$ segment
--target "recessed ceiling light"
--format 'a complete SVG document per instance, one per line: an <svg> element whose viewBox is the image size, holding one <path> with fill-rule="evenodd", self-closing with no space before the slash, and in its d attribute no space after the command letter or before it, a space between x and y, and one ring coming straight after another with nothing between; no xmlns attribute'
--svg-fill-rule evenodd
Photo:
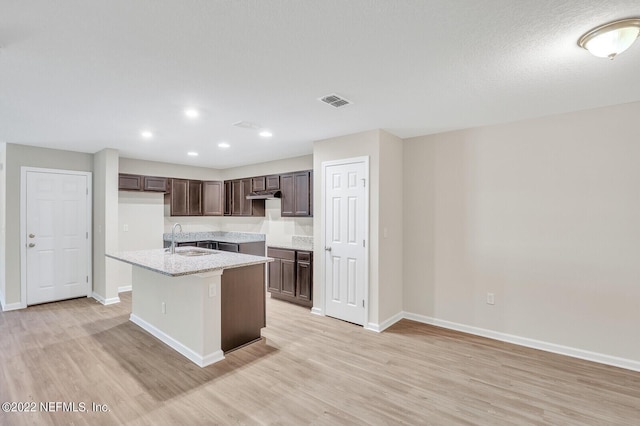
<svg viewBox="0 0 640 426"><path fill-rule="evenodd" d="M268 138L272 137L273 135L270 131L266 130L264 130L259 133L259 134L261 137Z"/></svg>
<svg viewBox="0 0 640 426"><path fill-rule="evenodd" d="M199 111L197 109L193 108L188 108L190 109L185 109L184 112L185 116L192 119L198 118L200 115Z"/></svg>
<svg viewBox="0 0 640 426"><path fill-rule="evenodd" d="M225 142L222 142L218 144L219 149L220 148L224 148L225 149L230 147L230 144Z"/></svg>
<svg viewBox="0 0 640 426"><path fill-rule="evenodd" d="M200 155L197 152L191 151L187 153L187 155L191 156L195 156L193 157Z"/></svg>
<svg viewBox="0 0 640 426"><path fill-rule="evenodd" d="M141 131L140 133L141 137L145 139L149 139L153 138L153 133L150 131Z"/></svg>

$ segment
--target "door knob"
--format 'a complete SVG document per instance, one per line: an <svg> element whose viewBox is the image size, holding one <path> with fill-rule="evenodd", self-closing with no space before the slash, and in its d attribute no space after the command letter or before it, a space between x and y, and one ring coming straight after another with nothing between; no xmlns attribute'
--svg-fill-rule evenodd
<svg viewBox="0 0 640 426"><path fill-rule="evenodd" d="M329 246L326 246L328 247L325 247L325 251L331 252L330 251L333 249Z"/></svg>
<svg viewBox="0 0 640 426"><path fill-rule="evenodd" d="M35 238L35 235L33 234L29 234L29 238Z"/></svg>
<svg viewBox="0 0 640 426"><path fill-rule="evenodd" d="M28 247L31 248L35 247L35 243L29 243Z"/></svg>

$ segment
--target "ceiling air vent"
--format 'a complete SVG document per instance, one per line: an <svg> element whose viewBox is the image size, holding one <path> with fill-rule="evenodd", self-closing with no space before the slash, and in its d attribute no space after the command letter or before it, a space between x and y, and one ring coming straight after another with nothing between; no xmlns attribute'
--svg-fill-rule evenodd
<svg viewBox="0 0 640 426"><path fill-rule="evenodd" d="M352 102L334 93L325 96L321 98L319 98L319 100L327 104L336 108L339 108L348 105L352 104Z"/></svg>
<svg viewBox="0 0 640 426"><path fill-rule="evenodd" d="M246 121L240 121L233 123L233 126L246 129L259 129L261 128L258 124Z"/></svg>

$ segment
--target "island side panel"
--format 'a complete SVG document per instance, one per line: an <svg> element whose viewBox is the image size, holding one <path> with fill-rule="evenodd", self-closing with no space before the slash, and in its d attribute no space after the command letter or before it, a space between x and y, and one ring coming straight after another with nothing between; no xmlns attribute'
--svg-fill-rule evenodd
<svg viewBox="0 0 640 426"><path fill-rule="evenodd" d="M265 294L265 268L263 264L227 269L222 274L221 293L221 347L224 352L231 350L251 342L261 337L261 328L266 327Z"/></svg>
<svg viewBox="0 0 640 426"><path fill-rule="evenodd" d="M157 273L134 265L132 284L132 321L201 367L223 359L220 343L220 299L221 271L212 273L172 277Z"/></svg>

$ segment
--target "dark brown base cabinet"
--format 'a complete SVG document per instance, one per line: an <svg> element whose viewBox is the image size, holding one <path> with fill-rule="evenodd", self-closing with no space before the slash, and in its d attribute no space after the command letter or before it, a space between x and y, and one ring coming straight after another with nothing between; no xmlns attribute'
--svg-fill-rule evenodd
<svg viewBox="0 0 640 426"><path fill-rule="evenodd" d="M268 290L271 294L272 298L284 300L304 306L313 307L312 294L312 253L307 251L302 251L274 248L267 248L267 256L275 259L268 264Z"/></svg>

